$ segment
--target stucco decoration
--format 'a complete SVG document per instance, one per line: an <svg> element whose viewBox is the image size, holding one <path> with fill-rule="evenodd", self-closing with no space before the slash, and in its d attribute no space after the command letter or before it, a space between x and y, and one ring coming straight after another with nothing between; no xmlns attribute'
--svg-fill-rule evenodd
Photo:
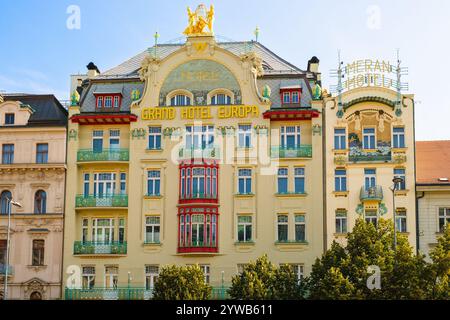
<svg viewBox="0 0 450 320"><path fill-rule="evenodd" d="M183 63L170 72L164 81L160 91L159 100L159 105L166 105L166 98L169 93L178 90L186 90L193 94L194 98L194 102L198 105L206 105L208 93L213 90L219 88L225 88L233 92L235 99L235 104L242 104L241 90L236 77L223 65L214 61L199 59Z"/></svg>
<svg viewBox="0 0 450 320"><path fill-rule="evenodd" d="M146 81L148 79L150 83L154 86L157 86L158 84L156 80L156 74L159 69L160 65L160 61L158 58L152 57L149 53L144 59L141 65L141 69L139 71L140 80L142 81ZM137 104L137 101L132 102Z"/></svg>
<svg viewBox="0 0 450 320"><path fill-rule="evenodd" d="M317 124L315 124L312 126L312 130L313 136L317 135L321 136L322 132L322 128L321 125Z"/></svg>
<svg viewBox="0 0 450 320"><path fill-rule="evenodd" d="M138 139L145 139L146 135L146 130L142 128L136 128L131 131L131 136L133 140Z"/></svg>
<svg viewBox="0 0 450 320"><path fill-rule="evenodd" d="M76 141L78 137L78 133L77 130L73 129L72 128L69 132L68 136L68 140L70 141L72 140Z"/></svg>

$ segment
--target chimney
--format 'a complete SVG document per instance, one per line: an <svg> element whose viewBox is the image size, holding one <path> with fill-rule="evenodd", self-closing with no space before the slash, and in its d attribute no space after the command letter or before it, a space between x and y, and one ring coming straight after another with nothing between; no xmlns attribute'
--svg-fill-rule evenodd
<svg viewBox="0 0 450 320"><path fill-rule="evenodd" d="M97 76L100 72L97 66L92 62L90 62L87 66L88 71L87 74L89 79L91 79Z"/></svg>
<svg viewBox="0 0 450 320"><path fill-rule="evenodd" d="M313 56L308 62L308 66L307 70L311 72L318 73L319 71L319 64L320 60L315 56Z"/></svg>

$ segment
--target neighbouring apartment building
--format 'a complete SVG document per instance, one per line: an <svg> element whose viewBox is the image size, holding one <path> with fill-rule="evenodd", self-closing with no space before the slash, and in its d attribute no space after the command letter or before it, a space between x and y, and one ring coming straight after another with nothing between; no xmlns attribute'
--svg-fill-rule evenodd
<svg viewBox="0 0 450 320"><path fill-rule="evenodd" d="M447 225L450 221L450 141L416 141L416 159L417 171L416 184L418 215L418 250L429 258L429 251L437 245L437 238L442 235Z"/></svg>
<svg viewBox="0 0 450 320"><path fill-rule="evenodd" d="M0 294L4 296L4 283L7 276L7 299L59 299L61 295L61 282L65 174L67 112L53 95L39 95L5 94L0 102L0 144L1 152L0 175ZM8 214L11 208L9 257L9 265L7 256ZM11 199L20 204L20 208L9 203Z"/></svg>

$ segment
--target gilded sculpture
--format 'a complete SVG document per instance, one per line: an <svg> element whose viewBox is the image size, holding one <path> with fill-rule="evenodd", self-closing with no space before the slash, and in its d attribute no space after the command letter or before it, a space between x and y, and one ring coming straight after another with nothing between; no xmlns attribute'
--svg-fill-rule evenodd
<svg viewBox="0 0 450 320"><path fill-rule="evenodd" d="M189 24L183 33L188 36L203 35L213 35L214 8L212 4L209 10L206 9L205 5L201 4L197 8L194 12L188 7L187 7ZM205 31L206 27L209 31Z"/></svg>

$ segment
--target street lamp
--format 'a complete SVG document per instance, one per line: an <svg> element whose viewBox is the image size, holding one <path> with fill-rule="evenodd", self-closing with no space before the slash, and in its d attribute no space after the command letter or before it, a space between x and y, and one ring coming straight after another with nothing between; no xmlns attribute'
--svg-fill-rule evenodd
<svg viewBox="0 0 450 320"><path fill-rule="evenodd" d="M11 205L13 205L17 207L22 208L21 204L12 200L7 197L6 198L8 205L7 204L8 213L8 217L7 238L7 246L6 259L7 257L5 269L4 292L4 300L7 300L8 292L8 281L9 265L10 255L9 257L10 239L10 235L11 215Z"/></svg>
<svg viewBox="0 0 450 320"><path fill-rule="evenodd" d="M392 188L389 189L392 191L393 198L393 209L394 229L394 251L396 250L397 242L397 235L396 216L395 196L395 191L398 190L399 190L398 187L404 181L403 178L399 177L394 177L392 181L393 181L394 184Z"/></svg>

